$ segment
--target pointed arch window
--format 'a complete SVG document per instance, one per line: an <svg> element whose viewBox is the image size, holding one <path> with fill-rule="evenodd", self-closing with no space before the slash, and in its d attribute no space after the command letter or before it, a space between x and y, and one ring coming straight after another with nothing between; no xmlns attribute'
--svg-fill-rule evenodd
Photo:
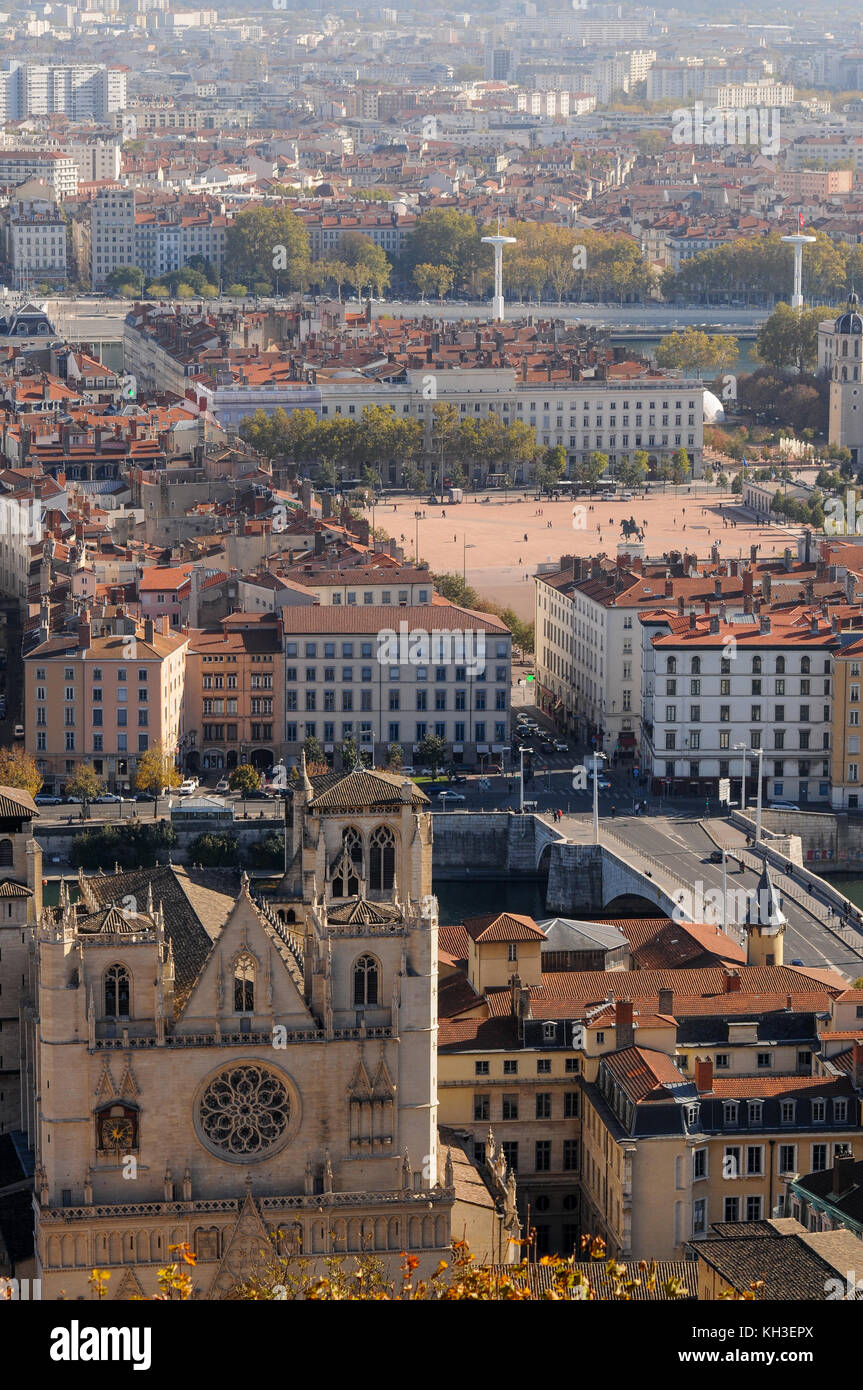
<svg viewBox="0 0 863 1390"><path fill-rule="evenodd" d="M106 971L104 979L104 1013L107 1018L128 1018L130 1014L131 981L128 970L121 964L112 964Z"/></svg>
<svg viewBox="0 0 863 1390"><path fill-rule="evenodd" d="M356 962L353 975L354 983L354 1005L359 1007L378 1005L380 989L379 967L377 961L370 955L363 955Z"/></svg>
<svg viewBox="0 0 863 1390"><path fill-rule="evenodd" d="M370 837L370 872L369 879L370 887L373 891L390 890L394 886L395 872L395 839L393 834L386 826L379 826Z"/></svg>
<svg viewBox="0 0 863 1390"><path fill-rule="evenodd" d="M362 837L355 827L348 827L343 831L342 842L342 854L333 878L332 893L333 897L351 897L358 896L363 869L363 850Z"/></svg>
<svg viewBox="0 0 863 1390"><path fill-rule="evenodd" d="M255 989L256 969L254 959L247 953L243 953L236 960L234 966L234 1011L240 1013L253 1013L255 1006Z"/></svg>

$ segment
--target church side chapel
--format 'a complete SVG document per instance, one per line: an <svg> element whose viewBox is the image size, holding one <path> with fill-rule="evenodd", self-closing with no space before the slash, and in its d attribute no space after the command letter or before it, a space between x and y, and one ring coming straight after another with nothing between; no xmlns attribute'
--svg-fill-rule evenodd
<svg viewBox="0 0 863 1390"><path fill-rule="evenodd" d="M348 1252L376 1254L396 1274L404 1250L420 1256L420 1272L436 1267L456 1232L513 1259L514 1196L491 1166L478 1182L462 1183L466 1154L439 1150L437 1118L437 903L431 892L432 830L428 799L415 784L392 773L363 770L308 779L304 765L286 829L286 869L271 898L259 898L245 875L169 866L78 879L55 909L42 909L35 934L33 1025L27 1055L35 1058L35 1075L26 1079L35 1101L27 1121L36 1154L37 1257L44 1297L90 1298L88 1277L94 1266L110 1270L109 1298L154 1293L171 1245L187 1242L196 1254L195 1296L220 1299L254 1270L271 1238L281 1252L325 1256ZM470 1198L458 1206L459 1183Z"/></svg>

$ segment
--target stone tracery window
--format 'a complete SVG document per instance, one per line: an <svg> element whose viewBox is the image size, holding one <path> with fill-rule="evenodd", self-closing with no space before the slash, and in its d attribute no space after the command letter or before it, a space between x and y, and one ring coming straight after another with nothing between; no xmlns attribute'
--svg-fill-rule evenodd
<svg viewBox="0 0 863 1390"><path fill-rule="evenodd" d="M393 888L395 873L395 839L393 833L385 826L379 826L373 833L370 839L370 871L369 880L371 889L379 891Z"/></svg>
<svg viewBox="0 0 863 1390"><path fill-rule="evenodd" d="M241 1013L253 1013L255 1006L255 987L256 969L255 962L251 955L246 952L237 957L234 966L234 1011Z"/></svg>
<svg viewBox="0 0 863 1390"><path fill-rule="evenodd" d="M355 964L353 973L354 985L354 1006L372 1006L377 1004L379 1000L379 992L380 975L377 961L370 955L366 954L360 957Z"/></svg>
<svg viewBox="0 0 863 1390"><path fill-rule="evenodd" d="M104 979L104 1012L106 1017L113 1018L128 1018L130 1014L130 978L128 970L121 964L112 964L106 971Z"/></svg>
<svg viewBox="0 0 863 1390"><path fill-rule="evenodd" d="M276 1074L260 1064L248 1064L229 1068L215 1077L206 1088L199 1102L199 1124L204 1138L214 1150L221 1150L226 1157L249 1159L262 1156L285 1136L291 1116L291 1099L284 1081Z"/></svg>
<svg viewBox="0 0 863 1390"><path fill-rule="evenodd" d="M343 831L342 844L342 853L333 877L332 893L333 897L353 897L359 895L359 886L363 868L363 852L362 837L355 827L348 827Z"/></svg>

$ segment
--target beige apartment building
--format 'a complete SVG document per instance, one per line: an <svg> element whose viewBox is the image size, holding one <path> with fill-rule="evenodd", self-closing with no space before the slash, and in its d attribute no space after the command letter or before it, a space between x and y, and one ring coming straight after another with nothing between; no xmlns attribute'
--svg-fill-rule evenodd
<svg viewBox="0 0 863 1390"><path fill-rule="evenodd" d="M179 755L183 733L183 708L187 635L170 631L166 616L158 628L151 619L141 623L128 616L94 619L85 611L79 618L76 631L51 634L43 624L38 645L25 656L25 745L43 776L45 791L58 791L83 763L91 763L111 791L132 787L138 757L158 741L169 752Z"/></svg>
<svg viewBox="0 0 863 1390"><path fill-rule="evenodd" d="M230 770L248 761L265 772L277 760L276 751L280 745L284 705L281 626L278 616L270 613L250 614L239 612L222 619L218 625L189 631L185 689L185 725L187 732L184 765L187 772Z"/></svg>

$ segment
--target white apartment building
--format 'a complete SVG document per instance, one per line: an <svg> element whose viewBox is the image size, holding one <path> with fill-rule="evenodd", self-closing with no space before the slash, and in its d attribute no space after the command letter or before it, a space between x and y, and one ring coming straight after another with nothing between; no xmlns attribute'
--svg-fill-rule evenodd
<svg viewBox="0 0 863 1390"><path fill-rule="evenodd" d="M414 763L417 747L429 733L444 738L451 762L472 765L489 757L500 763L510 745L511 634L500 619L452 606L324 605L283 607L285 708L284 757L296 760L307 737L316 737L328 752L349 737L373 754L375 765L383 766L389 744L402 744L405 765ZM429 648L411 650L412 634L428 635Z"/></svg>
<svg viewBox="0 0 863 1390"><path fill-rule="evenodd" d="M193 256L200 255L219 268L223 267L228 226L228 218L224 215L209 213L170 220L162 220L157 213L138 212L135 219L134 252L134 264L140 266L147 276L154 277L182 267L188 263Z"/></svg>
<svg viewBox="0 0 863 1390"><path fill-rule="evenodd" d="M18 186L29 180L37 180L50 188L58 200L77 195L79 179L77 165L71 155L55 151L25 150L0 150L0 185Z"/></svg>
<svg viewBox="0 0 863 1390"><path fill-rule="evenodd" d="M719 778L732 778L731 797L739 802L743 749L749 749L747 778L749 803L755 800L760 749L764 805L775 799L798 803L830 803L832 700L832 651L839 641L829 621L813 609L734 617L725 622L718 616L691 615L682 619L648 620L655 635L643 645L643 765L653 777L655 789L709 797L715 808Z"/></svg>
<svg viewBox="0 0 863 1390"><path fill-rule="evenodd" d="M731 82L706 84L704 90L704 98L707 105L723 109L743 109L751 107L780 107L789 106L794 100L794 90L793 86L769 80L762 82Z"/></svg>
<svg viewBox="0 0 863 1390"><path fill-rule="evenodd" d="M74 120L91 119L102 120L111 112L122 110L126 104L126 68L110 68L103 64L44 64L6 60L0 70L0 123L36 115L62 113Z"/></svg>
<svg viewBox="0 0 863 1390"><path fill-rule="evenodd" d="M52 281L65 279L67 274L66 241L66 224L58 204L44 185L30 184L19 190L15 200L3 213L3 219L7 261L10 267L13 288L25 289L42 279ZM19 196L29 190L30 197ZM36 191L41 186L43 197Z"/></svg>
<svg viewBox="0 0 863 1390"><path fill-rule="evenodd" d="M90 272L91 284L94 289L104 286L107 276L118 267L135 265L135 194L133 190L115 187L100 191L90 208Z"/></svg>
<svg viewBox="0 0 863 1390"><path fill-rule="evenodd" d="M80 182L118 181L120 175L122 159L121 149L122 136L118 135L109 139L97 138L85 140L73 140L68 143L67 150L77 164Z"/></svg>
<svg viewBox="0 0 863 1390"><path fill-rule="evenodd" d="M536 430L537 443L544 447L563 446L571 466L595 451L607 453L612 467L643 448L655 466L670 458L679 447L687 450L694 478L701 475L703 442L704 386L700 382L676 379L637 379L633 382L586 380L536 384L519 381L515 369L437 371L407 370L405 383L373 383L358 373L352 378L326 376L320 372L310 386L299 383L275 386L237 382L199 390L222 425L233 428L256 410L312 408L323 418L340 415L359 417L366 404L391 405L397 413L431 425L435 402L453 404L461 415L476 418L497 412L505 423L522 420ZM168 382L177 379L176 365L160 351L150 352L154 381L143 380L145 389L173 389ZM384 484L396 484L399 466L392 463ZM127 323L124 340L139 333ZM145 354L127 350L127 362Z"/></svg>

